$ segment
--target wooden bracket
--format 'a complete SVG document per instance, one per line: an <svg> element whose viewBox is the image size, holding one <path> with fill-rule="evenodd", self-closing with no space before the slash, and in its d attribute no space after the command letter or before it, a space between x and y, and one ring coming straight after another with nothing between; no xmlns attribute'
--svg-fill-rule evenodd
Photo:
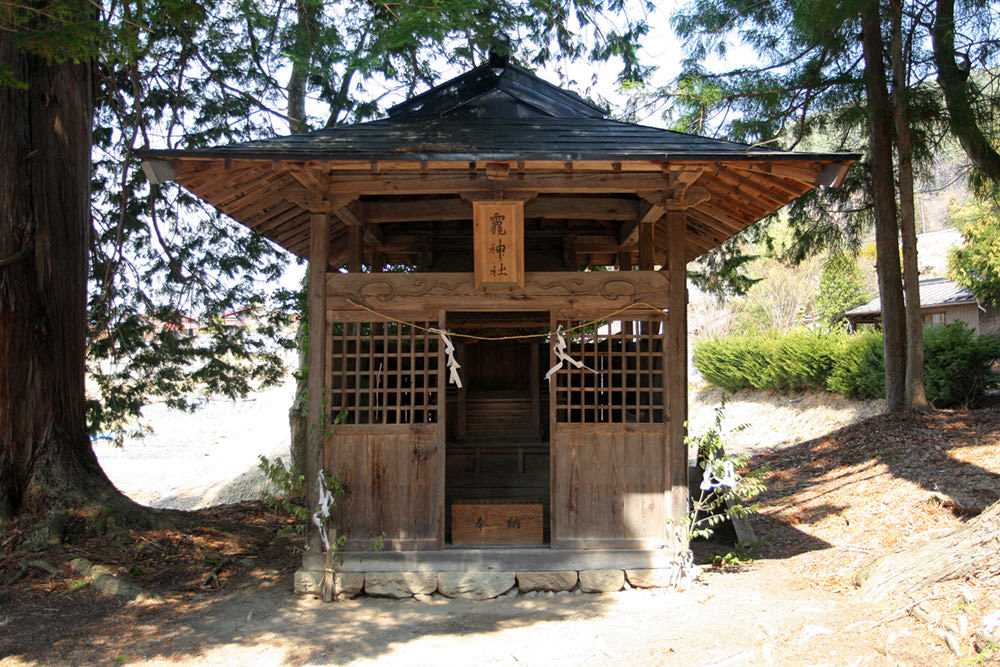
<svg viewBox="0 0 1000 667"><path fill-rule="evenodd" d="M491 162L486 164L486 176L489 181L504 181L508 179L510 175L510 165L506 163Z"/></svg>
<svg viewBox="0 0 1000 667"><path fill-rule="evenodd" d="M305 188L311 191L325 191L327 184L327 180L322 172L313 169L295 168L288 168L289 174Z"/></svg>
<svg viewBox="0 0 1000 667"><path fill-rule="evenodd" d="M708 190L699 186L690 186L683 189L683 197L676 197L677 190L667 191L638 192L639 196L649 202L654 208L658 207L662 210L684 210L709 200L711 196Z"/></svg>
<svg viewBox="0 0 1000 667"><path fill-rule="evenodd" d="M701 177L706 168L702 168L686 169L680 172L676 176L673 191L675 201L684 201L688 189Z"/></svg>
<svg viewBox="0 0 1000 667"><path fill-rule="evenodd" d="M464 192L458 193L461 199L471 204L480 201L491 201L500 200L528 202L533 200L538 196L538 192L515 191L517 192L506 192L499 188L494 190Z"/></svg>
<svg viewBox="0 0 1000 667"><path fill-rule="evenodd" d="M667 197L667 193L662 191L638 192L639 196L647 202L636 219L624 222L619 230L618 239L620 247L634 247L639 241L640 228L642 224L656 222L664 215L665 209L662 203Z"/></svg>

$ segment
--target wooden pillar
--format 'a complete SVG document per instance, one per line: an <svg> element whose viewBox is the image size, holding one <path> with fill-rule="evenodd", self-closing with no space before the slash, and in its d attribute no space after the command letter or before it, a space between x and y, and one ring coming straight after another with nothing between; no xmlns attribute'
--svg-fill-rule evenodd
<svg viewBox="0 0 1000 667"><path fill-rule="evenodd" d="M311 512L318 504L317 477L322 466L325 434L330 416L324 413L324 399L326 392L326 313L327 275L330 239L330 215L318 204L310 218L309 288L307 297L309 334L307 389L308 393L307 412L307 452L305 473L307 493L307 507ZM307 570L323 570L325 564L320 533L310 519L306 524L306 550L302 566Z"/></svg>
<svg viewBox="0 0 1000 667"><path fill-rule="evenodd" d="M633 267L632 262L631 251L627 250L620 250L617 255L617 271L631 271Z"/></svg>
<svg viewBox="0 0 1000 667"><path fill-rule="evenodd" d="M639 269L645 271L651 271L654 267L654 245L653 222L640 222L639 247Z"/></svg>
<svg viewBox="0 0 1000 667"><path fill-rule="evenodd" d="M347 257L348 271L351 273L361 273L363 261L363 249L362 228L355 226L347 228L348 236L348 259Z"/></svg>
<svg viewBox="0 0 1000 667"><path fill-rule="evenodd" d="M687 417L687 306L686 269L686 211L682 209L667 210L667 269L669 273L669 309L666 345L668 410L669 418L667 444L667 487L670 499L670 517L676 521L681 519L687 511L688 501L688 469L685 422Z"/></svg>
<svg viewBox="0 0 1000 667"><path fill-rule="evenodd" d="M541 440L543 431L542 431L540 403L541 399L540 387L539 350L539 345L532 340L530 343L530 361L529 382L531 398L532 412L532 425L535 435Z"/></svg>

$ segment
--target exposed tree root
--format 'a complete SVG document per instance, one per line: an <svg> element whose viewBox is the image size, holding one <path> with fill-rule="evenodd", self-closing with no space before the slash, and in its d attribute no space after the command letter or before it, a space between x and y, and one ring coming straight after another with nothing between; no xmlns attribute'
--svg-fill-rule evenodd
<svg viewBox="0 0 1000 667"><path fill-rule="evenodd" d="M860 594L866 600L877 601L891 595L913 592L935 583L967 577L990 577L1000 575L1000 502L996 502L955 532L921 545L884 556L862 567L855 575L855 583L860 585Z"/></svg>

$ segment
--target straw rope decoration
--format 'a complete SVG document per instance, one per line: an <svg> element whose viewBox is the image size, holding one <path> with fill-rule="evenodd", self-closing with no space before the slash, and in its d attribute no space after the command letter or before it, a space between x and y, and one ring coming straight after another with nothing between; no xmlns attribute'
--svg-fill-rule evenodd
<svg viewBox="0 0 1000 667"><path fill-rule="evenodd" d="M414 329L439 335L445 347L450 382L462 388L462 382L458 372L460 366L454 356L454 346L450 337L456 337L475 340L486 341L520 340L524 339L557 337L556 350L557 362L545 375L546 380L551 381L551 377L562 368L564 362L590 371L596 374L597 371L574 359L565 351L567 347L564 335L570 332L603 322L631 309L639 308L652 310L663 313L669 313L669 309L661 309L644 302L634 302L598 318L564 329L560 324L555 332L493 337L447 332L438 328L426 327L388 315L348 298L348 303L385 320L410 327Z"/></svg>
<svg viewBox="0 0 1000 667"><path fill-rule="evenodd" d="M644 302L634 302L598 318L580 324L575 326L562 329L562 333L567 333L603 322L631 309L647 309L663 313L669 313L669 309L659 308ZM382 313L363 304L348 298L347 302L361 309L386 320L412 327L417 330L440 334L441 330L430 327L426 327ZM484 341L496 341L541 338L550 338L551 333L528 334L493 337L447 332L447 336Z"/></svg>

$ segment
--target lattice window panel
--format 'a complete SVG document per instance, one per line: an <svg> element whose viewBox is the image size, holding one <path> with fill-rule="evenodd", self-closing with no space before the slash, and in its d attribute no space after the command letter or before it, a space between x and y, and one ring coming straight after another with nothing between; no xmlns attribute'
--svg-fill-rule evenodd
<svg viewBox="0 0 1000 667"><path fill-rule="evenodd" d="M598 373L582 368L578 369L566 363L554 376L556 422L564 423L661 423L665 421L664 336L667 324L661 320L618 320L565 334L568 355ZM561 321L564 329L582 324L578 321Z"/></svg>
<svg viewBox="0 0 1000 667"><path fill-rule="evenodd" d="M330 396L331 420L346 410L344 424L410 424L438 422L440 391L438 384L439 357L438 352L440 339L437 334L423 331L407 325L381 321L335 323L332 328L330 347ZM416 322L417 326L428 327L437 326L437 322Z"/></svg>

